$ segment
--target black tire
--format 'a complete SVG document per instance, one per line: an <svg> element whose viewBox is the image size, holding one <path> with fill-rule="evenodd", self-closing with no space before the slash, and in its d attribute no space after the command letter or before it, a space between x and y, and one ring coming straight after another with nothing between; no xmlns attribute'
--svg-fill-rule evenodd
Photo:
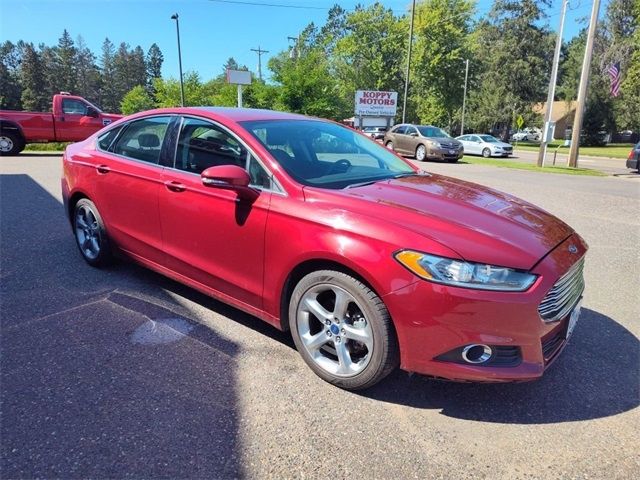
<svg viewBox="0 0 640 480"><path fill-rule="evenodd" d="M388 141L385 145L388 149L394 151L393 141L392 143L392 141Z"/></svg>
<svg viewBox="0 0 640 480"><path fill-rule="evenodd" d="M491 150L488 148L484 148L482 152L482 156L485 158L490 158L491 156Z"/></svg>
<svg viewBox="0 0 640 480"><path fill-rule="evenodd" d="M428 159L427 154L427 150L425 146L421 144L416 147L415 158L419 161L427 161Z"/></svg>
<svg viewBox="0 0 640 480"><path fill-rule="evenodd" d="M381 298L363 283L344 273L328 270L322 270L308 274L295 286L289 305L289 323L293 339L297 349L308 366L322 379L334 385L347 390L359 390L369 388L387 376L399 363L399 350L396 336L389 313ZM325 356L324 350L329 343L329 349L334 348L333 358L338 359L337 351L341 339L338 335L343 335L343 350L349 352L349 363L366 349L366 353L359 363L364 365L360 371L346 375L334 374L316 362L304 342L310 343L309 339L302 341L299 325L305 321L298 318L299 310L305 307L304 299L314 295L323 295L331 290L321 291L329 287L345 292L351 299L345 303L345 315L342 323L338 328L344 327L341 333L335 333L333 340L327 331L336 326L326 327L317 317L306 312L300 312L301 318L308 318L307 323L316 325L320 328L314 335L324 337L325 332L330 338L317 349L317 354ZM367 332L367 337L372 345L371 349L351 338L344 328L349 328L353 331ZM329 363L333 362L339 369L342 364L341 360L337 361L332 358ZM334 315L338 308L334 297ZM353 363L356 367L360 368L358 363ZM307 334L312 334L308 329Z"/></svg>
<svg viewBox="0 0 640 480"><path fill-rule="evenodd" d="M74 207L74 211L72 219L72 223L75 240L79 250L85 261L90 265L94 267L103 267L112 263L113 259L112 250L103 221L97 208L93 202L86 198L83 198L78 201Z"/></svg>
<svg viewBox="0 0 640 480"><path fill-rule="evenodd" d="M24 139L18 134L13 132L2 130L0 133L0 156L9 156L16 155L22 151L25 146Z"/></svg>

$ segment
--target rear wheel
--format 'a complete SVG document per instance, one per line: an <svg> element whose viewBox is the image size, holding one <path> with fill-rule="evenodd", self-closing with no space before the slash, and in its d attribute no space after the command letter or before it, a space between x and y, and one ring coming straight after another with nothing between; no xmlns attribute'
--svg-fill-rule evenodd
<svg viewBox="0 0 640 480"><path fill-rule="evenodd" d="M421 161L425 161L426 159L426 149L424 145L419 145L416 149L416 155L415 153L416 160Z"/></svg>
<svg viewBox="0 0 640 480"><path fill-rule="evenodd" d="M84 197L77 202L74 209L73 226L76 243L82 255L86 262L95 267L101 267L109 264L112 260L112 255L110 246L103 221L94 203Z"/></svg>
<svg viewBox="0 0 640 480"><path fill-rule="evenodd" d="M394 146L392 141L388 141L386 144L386 146L388 149L393 151L394 150Z"/></svg>
<svg viewBox="0 0 640 480"><path fill-rule="evenodd" d="M488 148L484 148L482 152L482 156L485 158L489 158L491 155L491 150Z"/></svg>
<svg viewBox="0 0 640 480"><path fill-rule="evenodd" d="M23 150L25 145L23 139L18 135L14 133L10 132L2 131L0 134L0 155L5 156L16 155Z"/></svg>
<svg viewBox="0 0 640 480"><path fill-rule="evenodd" d="M292 295L289 308L289 320L291 332L298 351L311 369L324 380L344 389L355 390L371 387L391 372L398 363L398 346L389 314L382 300L368 287L353 277L337 271L323 270L310 273L299 282Z"/></svg>

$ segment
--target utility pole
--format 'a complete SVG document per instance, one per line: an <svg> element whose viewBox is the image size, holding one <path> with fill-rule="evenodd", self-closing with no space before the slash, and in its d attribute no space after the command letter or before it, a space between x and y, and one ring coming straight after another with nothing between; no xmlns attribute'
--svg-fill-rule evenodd
<svg viewBox="0 0 640 480"><path fill-rule="evenodd" d="M465 59L465 75L464 86L463 101L461 121L461 128L460 135L464 135L464 127L465 109L466 105L467 85L468 79L469 63L469 59Z"/></svg>
<svg viewBox="0 0 640 480"><path fill-rule="evenodd" d="M298 57L298 53L297 48L298 37L296 37L288 36L287 39L294 42L293 46L292 46L290 51L289 58L293 60L297 58Z"/></svg>
<svg viewBox="0 0 640 480"><path fill-rule="evenodd" d="M181 106L183 107L185 106L184 97L184 93L183 76L182 69L181 52L180 39L178 14L176 13L171 16L171 20L172 19L176 21L177 41L179 61L180 87L181 91Z"/></svg>
<svg viewBox="0 0 640 480"><path fill-rule="evenodd" d="M411 56L412 46L413 33L415 10L415 0L413 0L412 5L410 26L409 39L408 52L406 69L404 90L403 105L402 123L405 123L406 119L406 112L408 89L409 85Z"/></svg>
<svg viewBox="0 0 640 480"><path fill-rule="evenodd" d="M572 133L570 152L568 162L568 167L577 167L578 159L580 137L583 120L584 108L588 86L591 61L593 51L594 39L599 12L600 0L594 0L592 10L587 39L582 69L574 122Z"/></svg>
<svg viewBox="0 0 640 480"><path fill-rule="evenodd" d="M262 80L261 57L263 53L269 53L269 51L263 50L261 50L260 46L256 49L251 49L251 51L257 52L258 56L258 72L260 81L262 81Z"/></svg>
<svg viewBox="0 0 640 480"><path fill-rule="evenodd" d="M544 166L544 161L546 156L547 146L549 140L548 136L549 130L548 125L551 119L554 97L555 99L555 91L557 80L558 69L562 43L564 22L569 0L563 0L563 2L560 19L560 24L557 36L551 75L549 86L543 127L544 129L538 157L537 166L540 167Z"/></svg>

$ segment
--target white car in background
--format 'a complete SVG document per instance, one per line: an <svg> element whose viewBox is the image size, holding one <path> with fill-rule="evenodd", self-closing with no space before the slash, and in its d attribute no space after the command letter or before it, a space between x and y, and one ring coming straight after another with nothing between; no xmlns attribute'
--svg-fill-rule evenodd
<svg viewBox="0 0 640 480"><path fill-rule="evenodd" d="M465 154L481 155L486 158L496 156L507 157L513 153L513 148L511 144L503 142L493 136L485 134L468 134L457 137L456 139L462 143Z"/></svg>
<svg viewBox="0 0 640 480"><path fill-rule="evenodd" d="M511 141L524 141L539 142L541 139L541 131L531 128L527 128L512 135Z"/></svg>

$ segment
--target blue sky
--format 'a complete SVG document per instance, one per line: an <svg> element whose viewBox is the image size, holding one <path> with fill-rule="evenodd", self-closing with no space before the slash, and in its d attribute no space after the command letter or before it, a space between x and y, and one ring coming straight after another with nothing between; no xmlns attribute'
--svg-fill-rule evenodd
<svg viewBox="0 0 640 480"><path fill-rule="evenodd" d="M257 55L249 49L259 47L269 51L263 58L263 72L268 75L266 64L269 57L288 47L287 36L295 36L311 21L321 25L325 21L327 10L336 2L346 9L352 9L358 3L367 5L375 2L368 0L345 0L337 2L333 0L236 0L257 3L285 4L312 8L281 8L203 0L0 0L0 41L10 40L14 42L20 40L55 45L65 27L74 39L80 34L92 51L97 55L106 36L117 44L124 41L133 46L140 44L145 52L154 41L159 45L164 55L163 75L177 77L178 69L175 22L169 18L176 11L180 17L183 69L197 71L205 81L221 73L223 64L231 55L241 64L245 64L254 72L257 68ZM571 0L564 37L571 38L587 23L578 21L590 15L592 0ZM383 3L399 15L410 7L410 0L388 0ZM553 0L549 21L550 27L555 31L558 26L561 0ZM478 0L477 5L478 16L486 14L491 6L492 0ZM607 0L602 2L600 14L602 18Z"/></svg>

